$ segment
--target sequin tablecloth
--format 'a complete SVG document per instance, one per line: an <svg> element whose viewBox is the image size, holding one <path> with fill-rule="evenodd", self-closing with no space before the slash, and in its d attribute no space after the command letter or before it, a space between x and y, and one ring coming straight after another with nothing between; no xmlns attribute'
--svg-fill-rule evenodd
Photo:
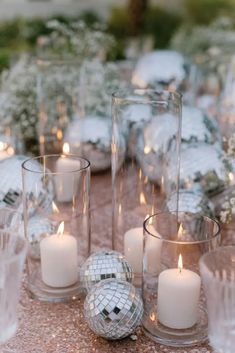
<svg viewBox="0 0 235 353"><path fill-rule="evenodd" d="M14 353L109 353L113 352L118 353L171 353L175 352L186 353L209 353L213 352L208 343L186 349L178 349L156 344L145 336L141 328L137 328L135 339L127 338L121 341L110 342L95 336L89 329L84 321L83 310L83 300L77 300L68 304L62 303L48 303L42 302L29 298L23 284L19 310L19 318L20 316L19 328L15 337L9 341L6 347L12 349ZM91 207L92 213L92 238L93 250L103 247L110 247L111 243L111 177L100 175L92 179Z"/></svg>

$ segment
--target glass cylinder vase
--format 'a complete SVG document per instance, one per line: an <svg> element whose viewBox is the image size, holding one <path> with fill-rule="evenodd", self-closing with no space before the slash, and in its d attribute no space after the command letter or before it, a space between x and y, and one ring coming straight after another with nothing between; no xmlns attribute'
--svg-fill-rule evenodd
<svg viewBox="0 0 235 353"><path fill-rule="evenodd" d="M136 89L138 90L124 91L114 93L112 99L112 190L113 202L112 231L113 249L123 252L132 266L135 273L135 284L140 285L142 274L143 243L142 224L147 215L153 214L159 210L168 209L168 201L171 195L178 192L179 167L181 134L181 96L178 92L148 90ZM177 210L177 197L173 208Z"/></svg>
<svg viewBox="0 0 235 353"><path fill-rule="evenodd" d="M234 300L235 294L235 246L226 246L215 250L202 256L199 263L200 265L200 270L207 300L208 318L209 323L208 332L210 343L216 351L227 353L233 353L235 340L234 331L235 304Z"/></svg>
<svg viewBox="0 0 235 353"><path fill-rule="evenodd" d="M38 125L38 134L40 151L40 155L61 153L63 148L64 138L69 122L73 120L78 114L79 75L80 69L80 64L78 61L70 59L63 60L55 59L37 59L37 66L38 70L37 77L37 93L38 115L39 120Z"/></svg>
<svg viewBox="0 0 235 353"><path fill-rule="evenodd" d="M201 278L199 272L199 260L201 255L214 249L220 245L220 228L217 222L207 217L197 214L182 212L162 212L149 217L144 223L144 246L143 269L143 289L144 311L143 325L146 334L154 340L160 343L172 346L188 346L193 345L205 340L207 337L207 327L208 323L204 293L201 284Z"/></svg>
<svg viewBox="0 0 235 353"><path fill-rule="evenodd" d="M30 293L41 300L58 301L73 299L82 294L79 279L79 270L81 265L89 255L90 247L90 208L89 203L90 181L90 162L75 155L47 155L30 159L24 162L22 167L23 173L23 194L25 231L29 244L29 251L27 261L27 282Z"/></svg>

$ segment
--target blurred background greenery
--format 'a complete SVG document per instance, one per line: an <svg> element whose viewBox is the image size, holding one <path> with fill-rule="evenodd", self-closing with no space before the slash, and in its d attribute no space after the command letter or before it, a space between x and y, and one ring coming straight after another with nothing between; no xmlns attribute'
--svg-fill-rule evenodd
<svg viewBox="0 0 235 353"><path fill-rule="evenodd" d="M192 28L209 26L217 18L223 16L231 19L232 28L235 29L235 0L183 0L183 6L181 6L179 11L172 10L163 6L151 5L148 0L128 0L125 6L112 8L106 19L98 17L96 12L88 11L73 17L55 16L49 19L58 19L63 22L67 23L78 19L82 19L89 25L99 22L106 24L106 31L114 35L116 39L116 43L109 54L109 58L113 60L123 59L126 55L125 50L130 39L137 38L150 38L154 48L167 48L178 31L182 31L182 27L186 33L192 32ZM45 25L48 19L42 18L17 18L0 22L0 71L10 66L12 61L21 53L25 51L35 53L37 38L41 35L45 35L50 33L50 29Z"/></svg>

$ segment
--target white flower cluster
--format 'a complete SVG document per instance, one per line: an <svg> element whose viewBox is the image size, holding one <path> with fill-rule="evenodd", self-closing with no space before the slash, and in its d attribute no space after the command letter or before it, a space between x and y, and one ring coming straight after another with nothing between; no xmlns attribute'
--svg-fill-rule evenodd
<svg viewBox="0 0 235 353"><path fill-rule="evenodd" d="M43 46L47 42L51 50L49 52L45 51L44 59L35 61L27 56L22 56L19 60L10 70L3 73L1 78L2 84L2 92L0 96L0 122L2 126L10 124L20 130L23 138L26 143L26 149L34 144L38 134L38 107L41 99L46 98L46 109L50 112L46 126L50 126L50 120L54 122L59 119L58 113L55 108L57 98L62 97L64 106L68 108L66 113L67 117L71 118L72 114L71 110L74 102L74 98L78 97L79 89L79 76L82 63L87 59L99 57L101 52L103 53L107 51L113 43L113 38L109 35L103 32L101 27L88 28L82 21L72 23L69 25L61 23L58 21L49 21L48 26L53 30L51 34L42 41L39 40L39 47L44 51ZM107 104L107 98L104 93L109 89L109 85L114 87L118 87L118 82L115 77L109 74L109 71L115 72L115 68L111 66L106 71L96 72L96 76L100 76L98 88L94 97L94 101L90 103L96 105L99 109L99 105L103 106ZM65 56L68 52L71 56Z"/></svg>
<svg viewBox="0 0 235 353"><path fill-rule="evenodd" d="M220 219L222 223L228 223L232 220L235 215L235 190L232 190L230 195L226 197L226 198L222 205L220 215ZM226 157L229 162L233 159L235 158L235 132L228 140L228 144L227 155Z"/></svg>
<svg viewBox="0 0 235 353"><path fill-rule="evenodd" d="M47 36L42 38L38 41L39 47L39 54L45 55L54 55L64 57L72 56L81 62L85 59L90 59L96 57L105 57L106 53L115 43L113 36L104 32L105 28L100 24L96 24L91 27L87 26L84 21L78 21L67 24L54 20L52 20L47 22L47 26L52 32Z"/></svg>
<svg viewBox="0 0 235 353"><path fill-rule="evenodd" d="M220 213L220 219L222 223L229 223L235 215L235 192L233 192L231 197L226 199L224 203L222 205L222 209Z"/></svg>
<svg viewBox="0 0 235 353"><path fill-rule="evenodd" d="M11 125L18 126L23 134L24 138L29 139L33 138L35 135L35 125L37 121L36 91L37 70L37 66L31 62L28 57L24 56L9 70L3 73L2 80L2 91L4 92L0 104L0 121L2 125L8 124L11 121Z"/></svg>
<svg viewBox="0 0 235 353"><path fill-rule="evenodd" d="M90 62L86 61L82 67L81 71L80 80L80 85L82 92L82 99L84 103L84 110L87 115L92 115L106 117L110 117L111 113L111 94L116 91L123 90L127 89L129 84L127 80L121 77L119 65L115 63L109 63L103 64L97 61Z"/></svg>
<svg viewBox="0 0 235 353"><path fill-rule="evenodd" d="M179 51L192 58L195 63L199 65L205 71L204 74L208 71L217 73L221 80L225 80L226 70L226 65L234 53L235 39L235 34L234 25L231 19L224 17L220 17L208 26L195 26L190 28L186 26L179 29L173 37L171 43L172 48Z"/></svg>

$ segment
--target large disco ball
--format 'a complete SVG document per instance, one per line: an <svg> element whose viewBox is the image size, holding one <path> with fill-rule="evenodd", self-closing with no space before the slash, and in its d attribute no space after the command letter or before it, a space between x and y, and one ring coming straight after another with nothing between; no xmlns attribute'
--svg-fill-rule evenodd
<svg viewBox="0 0 235 353"><path fill-rule="evenodd" d="M114 279L107 279L95 285L86 297L84 304L84 312L87 323L91 330L96 334L107 339L112 340L121 339L128 336L133 333L136 328L140 323L143 315L143 302L137 289L131 284L127 282Z"/></svg>

